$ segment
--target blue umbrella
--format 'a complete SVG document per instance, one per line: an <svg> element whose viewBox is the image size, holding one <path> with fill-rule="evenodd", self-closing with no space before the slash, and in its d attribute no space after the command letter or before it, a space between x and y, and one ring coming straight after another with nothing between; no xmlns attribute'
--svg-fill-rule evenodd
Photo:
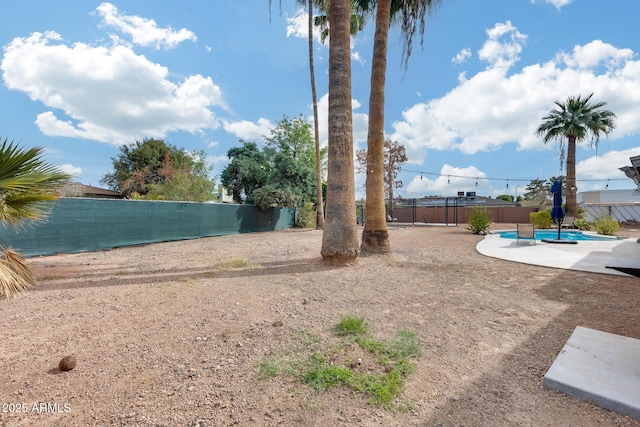
<svg viewBox="0 0 640 427"><path fill-rule="evenodd" d="M562 206L562 186L561 181L555 180L551 187L550 191L553 193L553 207L551 213L552 218L556 220L558 224L558 240L560 240L560 235L561 225L563 220L565 216L565 212Z"/></svg>

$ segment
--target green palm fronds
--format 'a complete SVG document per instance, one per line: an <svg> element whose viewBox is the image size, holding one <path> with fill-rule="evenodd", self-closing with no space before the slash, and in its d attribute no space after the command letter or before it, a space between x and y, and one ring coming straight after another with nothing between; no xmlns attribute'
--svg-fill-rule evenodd
<svg viewBox="0 0 640 427"><path fill-rule="evenodd" d="M42 159L43 147L23 148L5 139L0 146L0 222L4 225L9 224L15 229L19 229L28 221L40 221L44 220L51 207L51 201L56 200L60 195L61 187L68 182L70 177L54 166L46 163ZM25 261L16 251L0 245L0 294L4 294L7 298L18 295L34 283L32 271Z"/></svg>
<svg viewBox="0 0 640 427"><path fill-rule="evenodd" d="M61 187L69 181L69 176L54 166L46 163L41 159L43 147L21 148L6 139L0 146L0 222L9 224L15 228L19 228L25 220L38 221L45 219L48 211L51 206L48 202L58 199Z"/></svg>

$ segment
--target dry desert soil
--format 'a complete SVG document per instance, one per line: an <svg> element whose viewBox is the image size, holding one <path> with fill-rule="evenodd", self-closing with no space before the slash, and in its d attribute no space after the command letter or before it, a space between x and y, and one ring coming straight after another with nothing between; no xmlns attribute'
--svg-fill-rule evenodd
<svg viewBox="0 0 640 427"><path fill-rule="evenodd" d="M474 247L484 237L472 234L462 225L455 227L393 225L389 230L393 254L361 257L356 264L340 268L323 265L320 255L322 231L297 229L273 232L224 236L116 249L108 251L31 258L38 284L16 299L0 300L0 404L0 426L444 426L640 426L640 422L543 387L542 378L577 325L640 339L640 281L636 278L571 271L520 264L481 256ZM361 358L362 364L353 369L376 371L378 357L354 343L338 339L332 329L345 315L366 319L371 336L386 340L402 330L416 333L421 351L399 397L388 406L368 402L370 397L344 385L317 392L301 380L301 372L268 376L262 370L266 363L290 362L292 367L303 366L316 354L325 355L328 364L345 364ZM66 372L57 368L61 358L74 355L78 366ZM623 229L618 234L639 238L637 229ZM515 228L508 224L493 224L494 229Z"/></svg>

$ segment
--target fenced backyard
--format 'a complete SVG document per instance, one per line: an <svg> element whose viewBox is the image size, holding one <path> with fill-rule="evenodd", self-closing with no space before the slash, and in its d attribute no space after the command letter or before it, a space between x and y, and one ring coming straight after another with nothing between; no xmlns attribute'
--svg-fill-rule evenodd
<svg viewBox="0 0 640 427"><path fill-rule="evenodd" d="M294 227L295 209L273 208L262 210L253 205L221 204L207 203L75 198L61 198L57 202L46 221L17 232L10 228L0 229L0 240L26 256L48 255L103 250L119 247L241 233L270 231Z"/></svg>
<svg viewBox="0 0 640 427"><path fill-rule="evenodd" d="M475 205L470 202L462 204L455 198L445 199L443 204L429 206L421 205L421 199L406 199L394 201L393 208L387 212L389 217L398 222L409 223L444 224L454 224L467 223ZM491 206L477 205L486 208L489 218L496 223L529 223L530 213L540 210L540 208L534 207L512 206Z"/></svg>

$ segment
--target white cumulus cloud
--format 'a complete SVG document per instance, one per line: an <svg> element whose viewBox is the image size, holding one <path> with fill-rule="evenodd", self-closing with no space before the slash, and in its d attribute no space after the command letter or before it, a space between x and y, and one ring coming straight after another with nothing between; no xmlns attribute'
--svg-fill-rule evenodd
<svg viewBox="0 0 640 427"><path fill-rule="evenodd" d="M261 140L264 135L269 135L272 128L274 128L274 124L269 120L261 117L256 123L245 120L233 122L227 121L223 121L223 126L224 130L237 136L237 137L246 141L254 141Z"/></svg>
<svg viewBox="0 0 640 427"><path fill-rule="evenodd" d="M96 8L97 12L103 19L105 25L114 28L131 37L134 44L142 46L152 46L158 49L168 49L176 47L179 43L189 40L196 42L197 38L194 33L184 28L175 31L172 27L160 28L154 20L133 15L127 15L119 11L117 7L112 4L107 2L103 2Z"/></svg>
<svg viewBox="0 0 640 427"><path fill-rule="evenodd" d="M307 39L308 37L308 13L303 10L304 9L299 9L293 17L287 18L287 22L286 33L287 37L293 37ZM321 30L314 25L313 28L313 35L314 43L321 43Z"/></svg>
<svg viewBox="0 0 640 427"><path fill-rule="evenodd" d="M78 167L71 164L63 164L58 166L58 169L65 173L70 175L73 177L77 177L81 175L83 171L81 167Z"/></svg>
<svg viewBox="0 0 640 427"><path fill-rule="evenodd" d="M0 67L6 87L25 92L32 100L41 102L48 110L39 114L34 121L45 135L75 137L118 145L149 136L162 137L169 132L181 130L193 133L203 129L216 129L219 124L211 108L215 107L226 108L220 88L208 77L193 75L176 82L169 80L169 69L137 54L128 45L94 46L83 43L66 44L57 32L34 33L26 37L17 37L4 47L4 55Z"/></svg>
<svg viewBox="0 0 640 427"><path fill-rule="evenodd" d="M472 53L470 49L466 48L457 53L453 59L452 57L452 62L458 64L464 63L466 60L472 56Z"/></svg>
<svg viewBox="0 0 640 427"><path fill-rule="evenodd" d="M637 112L640 108L640 63L632 51L596 40L574 48L571 53L560 53L543 63L533 64L516 69L515 65L526 38L510 22L495 26L486 32L488 37L478 56L489 64L485 69L471 76L462 74L456 87L442 97L414 105L403 111L403 119L394 123L391 137L404 144L412 163L421 163L428 150L457 150L467 154L494 150L505 144L516 144L519 150L544 149L544 143L533 135L542 117L552 109L556 100L562 101L571 95L587 95L594 92L594 101L607 101L606 107L617 115L617 127L611 135L613 139L640 133L640 123L637 119Z"/></svg>
<svg viewBox="0 0 640 427"><path fill-rule="evenodd" d="M569 4L574 0L531 0L532 5L533 4L540 3L546 3L550 4L554 6L559 10L564 6L565 6Z"/></svg>

